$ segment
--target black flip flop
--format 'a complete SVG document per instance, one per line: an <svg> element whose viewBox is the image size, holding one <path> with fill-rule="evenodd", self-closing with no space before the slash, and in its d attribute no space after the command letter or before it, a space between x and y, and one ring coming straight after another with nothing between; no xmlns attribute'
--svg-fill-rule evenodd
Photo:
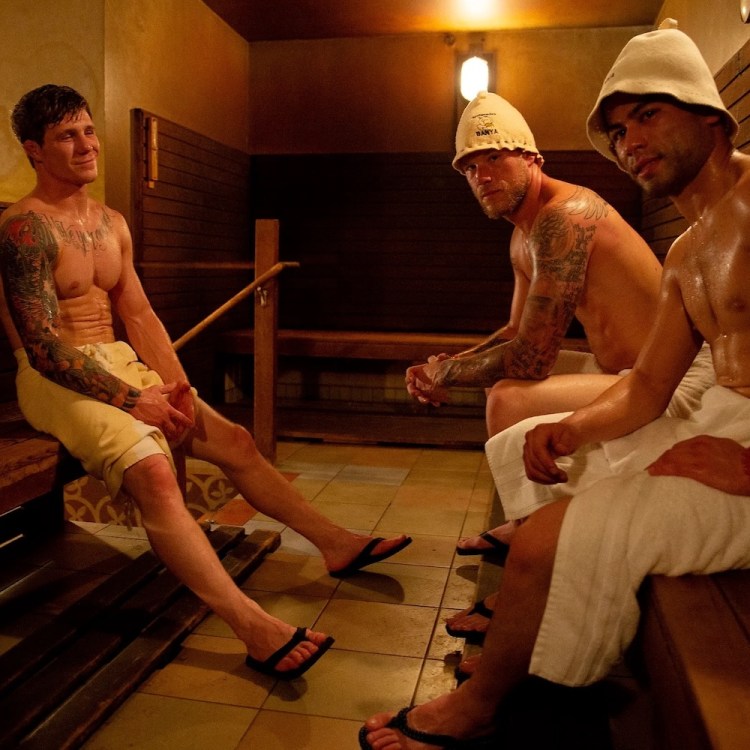
<svg viewBox="0 0 750 750"><path fill-rule="evenodd" d="M265 660L261 661L247 655L245 661L246 665L259 672L282 680L291 680L300 676L313 666L334 643L334 637L328 636L322 644L315 644L319 649L298 667L284 671L276 669L276 665L301 642L308 640L306 628L298 627L290 640Z"/></svg>
<svg viewBox="0 0 750 750"><path fill-rule="evenodd" d="M402 550L412 542L411 537L407 537L399 544L387 551L377 554L372 554L372 550L380 543L386 540L381 537L376 537L371 540L350 563L343 568L336 571L329 571L329 575L335 578L344 578L360 570L366 566L386 559Z"/></svg>
<svg viewBox="0 0 750 750"><path fill-rule="evenodd" d="M487 542L492 546L484 549L467 549L456 546L456 555L463 556L490 554L500 558L500 562L504 562L507 557L509 546L508 544L499 540L488 531L479 534L480 538Z"/></svg>
<svg viewBox="0 0 750 750"><path fill-rule="evenodd" d="M474 630L465 630L455 629L446 624L446 631L451 637L464 638L469 642L474 643L482 643L486 634L487 633ZM494 611L485 606L483 599L475 602L467 614L467 616L477 614L488 619L492 617Z"/></svg>
<svg viewBox="0 0 750 750"><path fill-rule="evenodd" d="M429 745L433 745L444 750L489 750L497 747L496 740L492 736L465 740L456 739L448 735L434 734L414 729L407 725L407 715L412 709L411 707L401 709L385 726L397 730L409 739ZM358 738L361 750L374 750L366 739L368 732L367 728L363 726L360 730Z"/></svg>

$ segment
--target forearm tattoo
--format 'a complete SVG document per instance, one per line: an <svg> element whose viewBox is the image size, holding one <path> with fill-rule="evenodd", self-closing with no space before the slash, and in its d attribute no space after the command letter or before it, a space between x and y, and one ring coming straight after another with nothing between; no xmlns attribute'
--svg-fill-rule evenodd
<svg viewBox="0 0 750 750"><path fill-rule="evenodd" d="M584 286L589 254L596 231L597 222L607 216L610 209L607 203L594 193L579 187L569 199L546 209L538 218L528 238L533 265L533 277L517 335L512 340L470 357L445 362L435 384L447 387L458 385L480 387L489 387L502 378L541 379L546 378L558 355L562 340L573 318Z"/></svg>
<svg viewBox="0 0 750 750"><path fill-rule="evenodd" d="M52 381L83 394L125 409L132 409L141 393L109 373L94 360L59 338L60 314L53 272L59 253L59 247L55 234L56 225L46 216L32 212L10 218L0 226L0 266L6 299L12 320L20 336L33 367Z"/></svg>

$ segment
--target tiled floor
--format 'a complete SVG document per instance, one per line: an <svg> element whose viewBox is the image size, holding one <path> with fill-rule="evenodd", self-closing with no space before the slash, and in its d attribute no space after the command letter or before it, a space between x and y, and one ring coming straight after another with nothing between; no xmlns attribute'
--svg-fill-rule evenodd
<svg viewBox="0 0 750 750"><path fill-rule="evenodd" d="M475 596L478 559L453 555L459 535L478 533L485 527L493 487L482 451L294 443L279 444L278 468L295 476L294 483L320 511L348 528L385 535L406 532L415 539L412 545L389 561L377 564L343 582L327 576L320 554L305 539L258 515L246 527L279 529L283 543L243 585L270 612L294 624L312 625L337 637L334 647L304 678L288 683L277 683L244 667L244 648L220 619L209 615L185 641L175 660L153 674L85 745L85 750L171 750L353 750L358 747L356 734L363 719L377 711L423 702L456 686L453 671L464 642L447 636L442 623L447 615L466 606ZM118 554L137 555L147 546L141 529L82 523L77 527L74 568L89 571L93 582L108 569L107 555L101 552L103 540ZM617 750L645 750L627 729L616 745ZM0 652L23 633L0 634ZM603 750L611 745L598 739L584 747ZM564 708L566 715L575 717L575 709ZM87 546L96 559L86 560ZM97 544L85 544L94 534Z"/></svg>

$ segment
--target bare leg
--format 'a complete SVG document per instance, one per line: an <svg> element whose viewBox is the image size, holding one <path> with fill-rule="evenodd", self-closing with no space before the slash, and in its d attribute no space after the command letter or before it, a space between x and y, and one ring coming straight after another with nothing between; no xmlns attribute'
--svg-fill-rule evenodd
<svg viewBox="0 0 750 750"><path fill-rule="evenodd" d="M333 523L319 512L258 452L251 435L242 427L227 420L201 401L195 431L186 447L188 454L208 461L219 467L254 508L290 527L312 542L321 552L329 571L338 571L352 561L373 537L356 535ZM403 545L407 537L403 535L381 542L372 550L373 554L385 554Z"/></svg>
<svg viewBox="0 0 750 750"><path fill-rule="evenodd" d="M510 553L499 592L498 611L502 614L493 616L487 635L482 656L471 679L467 680L454 691L415 708L408 716L408 725L413 729L465 739L484 736L495 730L494 718L499 707L509 692L527 676L532 653L546 604L559 532L569 500L565 498L538 510L519 530ZM423 750L431 746L405 738L399 731L385 726L393 714L383 713L372 717L366 722L367 740L374 750Z"/></svg>
<svg viewBox="0 0 750 750"><path fill-rule="evenodd" d="M187 510L175 477L165 456L155 455L144 459L128 469L124 477L124 489L133 497L141 512L145 530L154 551L167 568L221 617L225 620L253 657L264 660L291 639L295 628L267 614L240 590L225 570L203 532ZM325 640L325 634L307 631L308 640L299 644L277 666L278 670L286 671L298 666L317 651L317 645Z"/></svg>
<svg viewBox="0 0 750 750"><path fill-rule="evenodd" d="M505 379L498 382L488 392L486 411L488 435L490 437L529 417L575 410L591 402L610 386L620 379L619 375L597 374L563 374L551 375L543 381L534 381Z"/></svg>
<svg viewBox="0 0 750 750"><path fill-rule="evenodd" d="M619 375L592 373L576 373L572 374L554 374L542 381L534 381L505 379L498 382L487 392L486 417L488 437L496 435L526 418L575 410L591 402L609 387L620 379ZM483 552L494 549L492 543L478 536L461 538L456 545L459 550ZM486 531L505 544L509 544L515 530L514 523L510 522Z"/></svg>

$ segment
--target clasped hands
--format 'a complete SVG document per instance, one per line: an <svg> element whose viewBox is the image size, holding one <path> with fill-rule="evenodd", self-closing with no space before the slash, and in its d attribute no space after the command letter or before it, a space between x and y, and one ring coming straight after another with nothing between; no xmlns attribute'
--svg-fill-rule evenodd
<svg viewBox="0 0 750 750"><path fill-rule="evenodd" d="M195 404L190 384L185 381L151 386L143 389L135 405L130 411L131 415L145 423L160 429L169 443L173 447L180 444L194 426L195 412Z"/></svg>
<svg viewBox="0 0 750 750"><path fill-rule="evenodd" d="M679 442L666 451L646 469L651 476L679 476L692 479L712 488L731 494L750 495L750 476L745 468L747 463L746 449L734 440L708 435L699 435ZM567 481L567 475L554 461L561 456L569 455L586 442L573 428L562 422L539 424L526 434L523 455L526 473L529 479L542 484L555 484Z"/></svg>
<svg viewBox="0 0 750 750"><path fill-rule="evenodd" d="M453 358L445 353L429 357L426 363L409 367L406 372L405 380L407 392L421 403L439 406L449 400L448 389L439 385L442 368L440 362Z"/></svg>

